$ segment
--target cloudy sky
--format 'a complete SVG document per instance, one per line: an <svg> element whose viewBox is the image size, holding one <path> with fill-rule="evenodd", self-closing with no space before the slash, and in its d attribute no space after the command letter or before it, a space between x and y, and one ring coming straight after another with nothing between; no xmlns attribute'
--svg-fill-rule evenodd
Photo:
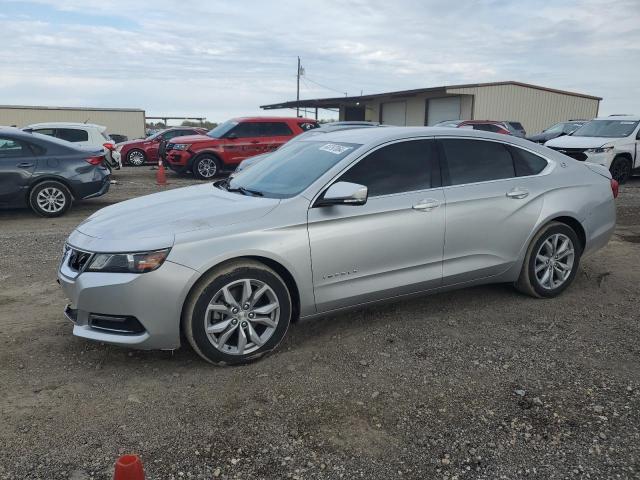
<svg viewBox="0 0 640 480"><path fill-rule="evenodd" d="M519 0L460 0L453 2L422 0L279 1L111 0L0 0L0 104L124 107L144 108L148 115L204 116L218 122L232 116L263 113L258 105L295 99L296 56L300 55L306 72L301 88L301 98L353 95L461 83L515 80L604 97L600 113L640 113L640 0L531 1ZM292 111L280 110L277 114L288 115Z"/></svg>

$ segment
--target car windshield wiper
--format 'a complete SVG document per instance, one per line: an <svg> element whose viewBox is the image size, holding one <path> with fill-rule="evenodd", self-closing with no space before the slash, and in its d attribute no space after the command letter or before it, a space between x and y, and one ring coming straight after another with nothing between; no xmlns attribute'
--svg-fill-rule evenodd
<svg viewBox="0 0 640 480"><path fill-rule="evenodd" d="M233 188L227 185L227 191L232 192L239 192L245 195L255 196L262 197L263 193L259 191L248 189L244 187L239 187Z"/></svg>

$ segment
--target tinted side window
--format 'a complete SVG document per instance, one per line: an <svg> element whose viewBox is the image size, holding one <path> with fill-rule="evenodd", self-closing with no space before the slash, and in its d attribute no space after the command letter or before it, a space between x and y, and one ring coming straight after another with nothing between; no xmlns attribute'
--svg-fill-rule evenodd
<svg viewBox="0 0 640 480"><path fill-rule="evenodd" d="M256 137L260 136L261 130L261 124L258 122L244 122L239 124L229 132L235 134L237 138L243 138Z"/></svg>
<svg viewBox="0 0 640 480"><path fill-rule="evenodd" d="M515 167L516 175L519 176L535 175L541 172L547 165L547 161L541 157L525 150L515 147L511 147Z"/></svg>
<svg viewBox="0 0 640 480"><path fill-rule="evenodd" d="M8 138L0 137L0 158L16 157L20 157L31 153L28 149L28 147L21 142Z"/></svg>
<svg viewBox="0 0 640 480"><path fill-rule="evenodd" d="M513 162L510 153L504 145L496 142L464 139L441 139L448 169L450 184L454 185L479 182L514 177L515 173Z"/></svg>
<svg viewBox="0 0 640 480"><path fill-rule="evenodd" d="M392 144L377 150L361 160L338 180L368 186L369 196L376 196L413 191L431 188L431 176L432 164L437 161L435 150L435 142L431 140L414 140Z"/></svg>
<svg viewBox="0 0 640 480"><path fill-rule="evenodd" d="M270 122L262 124L263 128L263 136L289 136L293 135L293 133L287 124L283 122Z"/></svg>
<svg viewBox="0 0 640 480"><path fill-rule="evenodd" d="M57 128L56 131L56 137L70 142L79 142L88 141L88 132L84 130L78 129L73 129Z"/></svg>
<svg viewBox="0 0 640 480"><path fill-rule="evenodd" d="M55 135L55 129L51 128L46 128L48 129L37 129L33 130L33 131L43 135L51 136L54 137Z"/></svg>

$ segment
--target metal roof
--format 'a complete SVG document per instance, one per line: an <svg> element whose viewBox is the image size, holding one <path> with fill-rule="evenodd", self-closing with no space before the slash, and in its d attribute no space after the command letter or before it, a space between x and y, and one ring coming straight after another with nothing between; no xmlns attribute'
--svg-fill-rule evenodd
<svg viewBox="0 0 640 480"><path fill-rule="evenodd" d="M132 108L109 108L95 107L97 108L89 107L71 107L49 106L36 106L14 105L0 105L0 109L10 109L43 110L68 110L91 111L115 111L140 112L144 113L144 109Z"/></svg>
<svg viewBox="0 0 640 480"><path fill-rule="evenodd" d="M424 93L435 92L442 91L444 93L449 89L473 88L512 85L541 90L554 93L592 99L600 101L601 97L594 96L573 92L561 90L515 81L497 82L468 84L450 85L398 91L358 96L348 96L301 100L299 101L289 101L275 104L263 105L259 108L266 109L274 109L304 107L312 108L316 107L321 108L337 108L345 104L371 100L382 97L409 97Z"/></svg>

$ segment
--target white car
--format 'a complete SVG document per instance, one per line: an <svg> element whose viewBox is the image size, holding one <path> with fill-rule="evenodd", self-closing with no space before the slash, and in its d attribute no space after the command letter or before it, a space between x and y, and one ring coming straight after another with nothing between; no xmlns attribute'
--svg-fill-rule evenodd
<svg viewBox="0 0 640 480"><path fill-rule="evenodd" d="M48 122L28 125L25 129L71 142L82 147L94 147L98 149L102 148L106 159L110 167L120 169L122 165L120 153L116 151L115 142L110 138L106 132L107 128L105 126L86 123L62 122Z"/></svg>
<svg viewBox="0 0 640 480"><path fill-rule="evenodd" d="M552 139L546 142L546 146L580 161L584 161L605 166L610 170L612 177L620 183L624 183L633 174L640 174L640 116L626 115L613 115L608 117L596 118L586 123L571 134Z"/></svg>

